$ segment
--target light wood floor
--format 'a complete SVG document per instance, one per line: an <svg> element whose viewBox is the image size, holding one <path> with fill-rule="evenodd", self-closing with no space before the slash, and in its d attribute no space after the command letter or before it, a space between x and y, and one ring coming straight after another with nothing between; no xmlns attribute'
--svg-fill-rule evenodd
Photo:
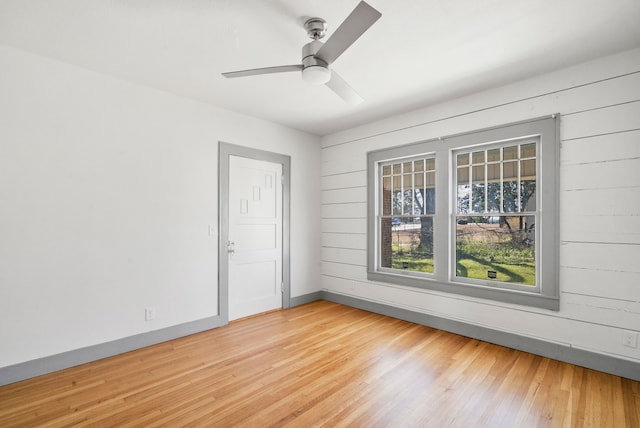
<svg viewBox="0 0 640 428"><path fill-rule="evenodd" d="M269 426L313 427L319 426L398 427L545 427L549 426L640 427L640 382L622 378L328 302L323 301L242 320L223 327L0 388L0 426L194 426L198 427Z"/></svg>

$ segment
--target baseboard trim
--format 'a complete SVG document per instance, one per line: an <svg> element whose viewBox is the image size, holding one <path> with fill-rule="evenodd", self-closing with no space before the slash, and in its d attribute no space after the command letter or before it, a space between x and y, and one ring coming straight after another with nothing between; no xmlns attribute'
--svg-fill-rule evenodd
<svg viewBox="0 0 640 428"><path fill-rule="evenodd" d="M311 293L300 296L292 297L290 299L290 307L298 306L316 301L322 300L322 292L320 291Z"/></svg>
<svg viewBox="0 0 640 428"><path fill-rule="evenodd" d="M20 381L86 363L149 346L182 337L219 327L225 324L218 315L207 318L135 335L112 341L20 363L0 368L0 386Z"/></svg>
<svg viewBox="0 0 640 428"><path fill-rule="evenodd" d="M321 291L321 299L341 304L442 330L491 343L527 352L591 369L634 380L640 381L640 363L597 353L568 346L506 332L449 319L412 311L380 303L365 300L350 296L325 291Z"/></svg>

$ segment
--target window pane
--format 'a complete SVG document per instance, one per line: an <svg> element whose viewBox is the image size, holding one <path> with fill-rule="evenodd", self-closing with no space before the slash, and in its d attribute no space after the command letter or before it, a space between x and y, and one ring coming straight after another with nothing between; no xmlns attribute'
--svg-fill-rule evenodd
<svg viewBox="0 0 640 428"><path fill-rule="evenodd" d="M526 144L521 146L521 158L531 158L536 157L536 144L534 143L529 143L531 144Z"/></svg>
<svg viewBox="0 0 640 428"><path fill-rule="evenodd" d="M435 159L427 159L426 162L426 170L429 171L434 171L435 169Z"/></svg>
<svg viewBox="0 0 640 428"><path fill-rule="evenodd" d="M503 181L503 212L511 213L518 211L518 191L517 180L511 181Z"/></svg>
<svg viewBox="0 0 640 428"><path fill-rule="evenodd" d="M435 188L435 172L427 172L426 175L426 186L429 188Z"/></svg>
<svg viewBox="0 0 640 428"><path fill-rule="evenodd" d="M434 188L427 188L425 192L425 204L426 202L425 214L435 214L435 199L436 189Z"/></svg>
<svg viewBox="0 0 640 428"><path fill-rule="evenodd" d="M472 211L477 213L481 213L485 211L485 179L484 174L485 170L484 165L480 166L476 166L472 167Z"/></svg>
<svg viewBox="0 0 640 428"><path fill-rule="evenodd" d="M402 215L402 202L403 204L401 181L401 176L392 176L393 188L393 192L392 207L394 215Z"/></svg>
<svg viewBox="0 0 640 428"><path fill-rule="evenodd" d="M425 170L424 169L424 160L422 159L420 160L418 160L414 161L414 171L416 172Z"/></svg>
<svg viewBox="0 0 640 428"><path fill-rule="evenodd" d="M425 214L435 214L435 197L436 193L435 184L435 172L427 172L426 175L425 203Z"/></svg>
<svg viewBox="0 0 640 428"><path fill-rule="evenodd" d="M536 160L534 159L521 161L521 183L520 187L521 199L521 211L536 211Z"/></svg>
<svg viewBox="0 0 640 428"><path fill-rule="evenodd" d="M474 152L472 155L472 162L473 164L484 163L484 151L477 151L479 152Z"/></svg>
<svg viewBox="0 0 640 428"><path fill-rule="evenodd" d="M406 173L403 177L404 183L403 185L404 189L403 214L408 215L413 214L413 194L412 175Z"/></svg>
<svg viewBox="0 0 640 428"><path fill-rule="evenodd" d="M487 155L487 161L490 162L499 161L500 159L500 150L499 148L497 149L488 150Z"/></svg>
<svg viewBox="0 0 640 428"><path fill-rule="evenodd" d="M457 179L458 185L467 184L469 184L469 167L462 167L457 169Z"/></svg>
<svg viewBox="0 0 640 428"><path fill-rule="evenodd" d="M404 174L413 172L413 162L405 162L403 165L403 172L406 173Z"/></svg>
<svg viewBox="0 0 640 428"><path fill-rule="evenodd" d="M536 282L535 273L535 235L534 230L535 216L509 216L477 217L459 217L456 226L456 276L484 280L514 283L535 286Z"/></svg>
<svg viewBox="0 0 640 428"><path fill-rule="evenodd" d="M489 182L487 185L487 212L496 213L500 211L500 182Z"/></svg>
<svg viewBox="0 0 640 428"><path fill-rule="evenodd" d="M414 214L417 215L421 215L425 213L424 189L425 188L415 188L414 191Z"/></svg>
<svg viewBox="0 0 640 428"><path fill-rule="evenodd" d="M535 181L536 177L536 160L534 159L527 160L521 161L521 170L520 172L521 176L521 180L531 180Z"/></svg>
<svg viewBox="0 0 640 428"><path fill-rule="evenodd" d="M392 199L391 181L391 177L384 177L383 180L382 203L382 207L383 215L391 215Z"/></svg>
<svg viewBox="0 0 640 428"><path fill-rule="evenodd" d="M417 218L396 217L392 218L383 218L381 222L381 236L380 263L382 267L419 272L434 273L433 256L433 216L422 216Z"/></svg>
<svg viewBox="0 0 640 428"><path fill-rule="evenodd" d="M507 147L503 147L503 160L505 160L516 159L518 155L517 151L518 147L516 146L511 146Z"/></svg>
<svg viewBox="0 0 640 428"><path fill-rule="evenodd" d="M518 193L517 170L517 162L505 162L503 165L503 206L502 208L503 212L516 212L518 209Z"/></svg>
<svg viewBox="0 0 640 428"><path fill-rule="evenodd" d="M425 185L424 178L424 172L414 174L414 200L415 206L414 213L418 215L425 213L424 189Z"/></svg>
<svg viewBox="0 0 640 428"><path fill-rule="evenodd" d="M393 167L393 174L401 174L401 164L394 164Z"/></svg>
<svg viewBox="0 0 640 428"><path fill-rule="evenodd" d="M487 164L487 212L500 212L500 163L494 164ZM499 149L497 149L497 150L499 154Z"/></svg>
<svg viewBox="0 0 640 428"><path fill-rule="evenodd" d="M391 166L389 165L385 165L384 167L383 165L382 172L383 176L389 176L391 173Z"/></svg>
<svg viewBox="0 0 640 428"><path fill-rule="evenodd" d="M468 213L470 208L469 206L470 202L469 172L469 167L463 167L457 169L457 213Z"/></svg>
<svg viewBox="0 0 640 428"><path fill-rule="evenodd" d="M457 164L458 166L467 165L469 164L469 154L467 153L463 153L465 154L458 154L457 157Z"/></svg>

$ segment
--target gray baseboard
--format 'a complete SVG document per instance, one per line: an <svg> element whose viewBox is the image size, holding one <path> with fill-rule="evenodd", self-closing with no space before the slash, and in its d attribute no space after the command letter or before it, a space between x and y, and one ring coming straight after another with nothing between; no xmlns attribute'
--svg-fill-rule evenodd
<svg viewBox="0 0 640 428"><path fill-rule="evenodd" d="M293 297L290 298L290 306L293 307L313 302L313 301L322 300L322 294L321 290L316 292L310 293L305 295Z"/></svg>
<svg viewBox="0 0 640 428"><path fill-rule="evenodd" d="M408 310L344 295L323 291L321 293L322 299L380 314L472 338L538 355L634 380L640 381L640 363L575 348L538 339L527 337L453 320Z"/></svg>
<svg viewBox="0 0 640 428"><path fill-rule="evenodd" d="M138 349L170 340L204 331L224 325L219 316L207 318L148 332L143 333L112 341L74 350L25 362L0 368L0 386L5 385L67 368Z"/></svg>

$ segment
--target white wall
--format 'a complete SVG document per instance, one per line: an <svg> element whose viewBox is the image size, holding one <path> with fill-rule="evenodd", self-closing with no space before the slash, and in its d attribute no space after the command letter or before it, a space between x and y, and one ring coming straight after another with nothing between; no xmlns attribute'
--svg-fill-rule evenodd
<svg viewBox="0 0 640 428"><path fill-rule="evenodd" d="M0 344L0 367L216 315L217 311L217 237L208 234L210 224L217 226L217 141L243 145L292 156L291 213L291 293L293 297L319 290L319 137L237 114L0 45ZM144 307L156 307L157 320L144 322Z"/></svg>
<svg viewBox="0 0 640 428"><path fill-rule="evenodd" d="M324 137L323 141L321 175L322 197L322 289L328 291L548 341L640 362L640 350L622 346L622 329L640 332L640 53L638 49L438 105ZM366 278L366 152L374 150L552 114L560 112L561 116L560 219L560 311L556 312L399 286L369 282Z"/></svg>

